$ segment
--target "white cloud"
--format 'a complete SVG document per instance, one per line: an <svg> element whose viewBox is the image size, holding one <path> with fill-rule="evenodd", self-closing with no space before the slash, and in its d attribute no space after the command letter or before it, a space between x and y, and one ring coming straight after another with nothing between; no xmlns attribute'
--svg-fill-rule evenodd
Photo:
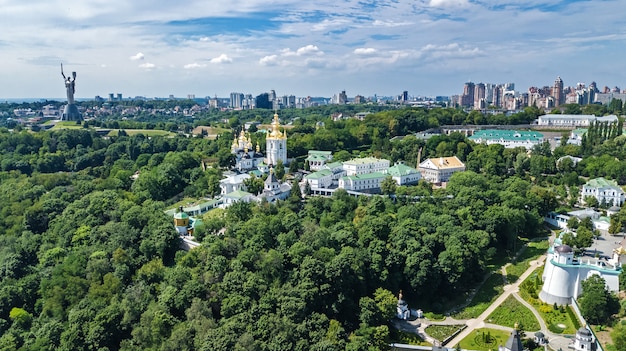
<svg viewBox="0 0 626 351"><path fill-rule="evenodd" d="M156 68L156 66L155 64L146 62L147 63L143 63L138 66L141 68L148 69L152 69Z"/></svg>
<svg viewBox="0 0 626 351"><path fill-rule="evenodd" d="M311 28L311 30L316 31L327 31L327 30L343 28L350 23L347 19L324 19L324 20L318 23L314 24Z"/></svg>
<svg viewBox="0 0 626 351"><path fill-rule="evenodd" d="M375 26L389 27L389 28L394 27L405 26L413 24L410 22L399 22L389 21L375 20L372 24Z"/></svg>
<svg viewBox="0 0 626 351"><path fill-rule="evenodd" d="M374 48L358 48L354 50L354 54L361 55L371 55L377 53L377 50Z"/></svg>
<svg viewBox="0 0 626 351"><path fill-rule="evenodd" d="M461 57L469 57L480 56L484 53L477 47L468 47L462 46L457 43L452 43L445 45L439 45L429 44L423 47L421 51L430 55L435 58L450 57L448 58Z"/></svg>
<svg viewBox="0 0 626 351"><path fill-rule="evenodd" d="M139 60L144 60L144 54L140 52L132 56L130 56L130 60L136 61Z"/></svg>
<svg viewBox="0 0 626 351"><path fill-rule="evenodd" d="M228 56L225 54L221 54L220 56L213 58L209 61L212 63L218 64L227 63L231 63L232 61L232 59Z"/></svg>
<svg viewBox="0 0 626 351"><path fill-rule="evenodd" d="M308 55L312 54L316 54L320 55L324 53L317 47L317 46L309 44L309 45L297 49L296 54L298 56Z"/></svg>
<svg viewBox="0 0 626 351"><path fill-rule="evenodd" d="M457 7L464 7L468 5L469 4L467 0L430 0L429 5L429 6L434 7L444 8Z"/></svg>
<svg viewBox="0 0 626 351"><path fill-rule="evenodd" d="M274 66L279 64L278 56L276 55L269 55L261 58L259 61L260 64L266 66Z"/></svg>
<svg viewBox="0 0 626 351"><path fill-rule="evenodd" d="M206 67L206 64L202 64L196 63L195 62L193 63L187 64L183 66L186 69L193 69L202 68Z"/></svg>
<svg viewBox="0 0 626 351"><path fill-rule="evenodd" d="M286 48L281 50L280 52L280 56L284 57L299 56L324 55L324 52L320 50L317 46L310 44L299 48L295 51L290 50L292 49Z"/></svg>

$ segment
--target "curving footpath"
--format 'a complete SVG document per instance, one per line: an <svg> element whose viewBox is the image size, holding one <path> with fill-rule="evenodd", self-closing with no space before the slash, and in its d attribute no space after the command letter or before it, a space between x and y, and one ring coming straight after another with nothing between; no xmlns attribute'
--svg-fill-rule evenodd
<svg viewBox="0 0 626 351"><path fill-rule="evenodd" d="M540 325L540 329L548 339L550 347L555 350L561 349L566 350L572 340L561 334L557 334L550 331L542 317L533 306L522 298L519 294L519 285L539 267L544 264L547 255L542 255L535 260L530 262L530 267L519 277L515 283L504 286L504 292L484 311L476 319L462 320L458 320L448 316L443 321L430 321L424 318L411 321L401 321L397 320L394 323L397 328L404 331L418 334L424 340L432 344L438 344L441 342L433 338L424 331L429 325L464 325L468 326L452 339L445 344L449 347L454 347L475 330L482 328L489 328L502 330L510 332L514 329L512 328L489 323L485 323L486 318L511 295L532 312ZM507 277L503 266L503 278Z"/></svg>
<svg viewBox="0 0 626 351"><path fill-rule="evenodd" d="M461 340L462 340L469 335L476 329L485 327L485 319L512 294L519 292L519 285L538 267L542 265L546 257L544 254L536 260L530 262L530 266L518 279L515 283L504 287L504 292L480 315L475 319L466 320L467 328L460 333L446 344L453 345L453 346L459 344Z"/></svg>

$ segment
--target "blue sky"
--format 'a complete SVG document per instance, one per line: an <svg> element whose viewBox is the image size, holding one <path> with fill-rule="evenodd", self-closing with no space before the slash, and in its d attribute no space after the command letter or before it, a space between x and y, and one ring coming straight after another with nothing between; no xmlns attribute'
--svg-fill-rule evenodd
<svg viewBox="0 0 626 351"><path fill-rule="evenodd" d="M345 89L348 95L396 95L407 89L410 95L449 95L461 93L464 81L492 83L515 82L517 91L526 91L528 87L550 85L560 75L567 86L596 81L599 87L605 86L626 88L626 69L623 63L626 51L626 1L474 0L330 0L309 1L281 0L167 0L0 0L0 98L45 97L64 97L64 86L59 67L62 61L67 72L77 71L76 96L82 98L118 93L128 96L164 97L169 95L226 96L231 92L258 94L273 88L278 95L329 96Z"/></svg>

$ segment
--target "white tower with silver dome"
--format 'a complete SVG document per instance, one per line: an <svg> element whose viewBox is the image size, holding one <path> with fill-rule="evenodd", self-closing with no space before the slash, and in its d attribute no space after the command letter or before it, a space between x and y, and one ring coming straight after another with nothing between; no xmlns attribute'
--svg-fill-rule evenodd
<svg viewBox="0 0 626 351"><path fill-rule="evenodd" d="M593 275L599 275L604 279L609 290L614 291L619 291L619 276L621 269L620 265L589 257L574 257L574 251L570 246L563 244L560 238L557 238L552 246L548 251L544 270L542 278L544 283L541 291L539 297L542 301L551 304L566 305L570 304L572 298L578 298L582 293L582 282Z"/></svg>

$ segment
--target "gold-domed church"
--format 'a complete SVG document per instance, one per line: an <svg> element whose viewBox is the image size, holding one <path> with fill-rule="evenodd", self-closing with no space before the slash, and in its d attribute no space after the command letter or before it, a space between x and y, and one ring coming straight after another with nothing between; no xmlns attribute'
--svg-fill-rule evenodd
<svg viewBox="0 0 626 351"><path fill-rule="evenodd" d="M235 156L235 168L240 172L246 172L252 170L257 169L259 165L263 163L264 156L260 151L260 147L258 142L254 150L249 134L247 136L243 130L239 133L239 138L235 137L231 146L231 151Z"/></svg>
<svg viewBox="0 0 626 351"><path fill-rule="evenodd" d="M280 132L280 122L277 113L274 113L274 118L271 125L273 129L266 135L266 159L265 164L272 166L276 166L279 160L282 161L283 165L287 165L287 136L285 131Z"/></svg>

